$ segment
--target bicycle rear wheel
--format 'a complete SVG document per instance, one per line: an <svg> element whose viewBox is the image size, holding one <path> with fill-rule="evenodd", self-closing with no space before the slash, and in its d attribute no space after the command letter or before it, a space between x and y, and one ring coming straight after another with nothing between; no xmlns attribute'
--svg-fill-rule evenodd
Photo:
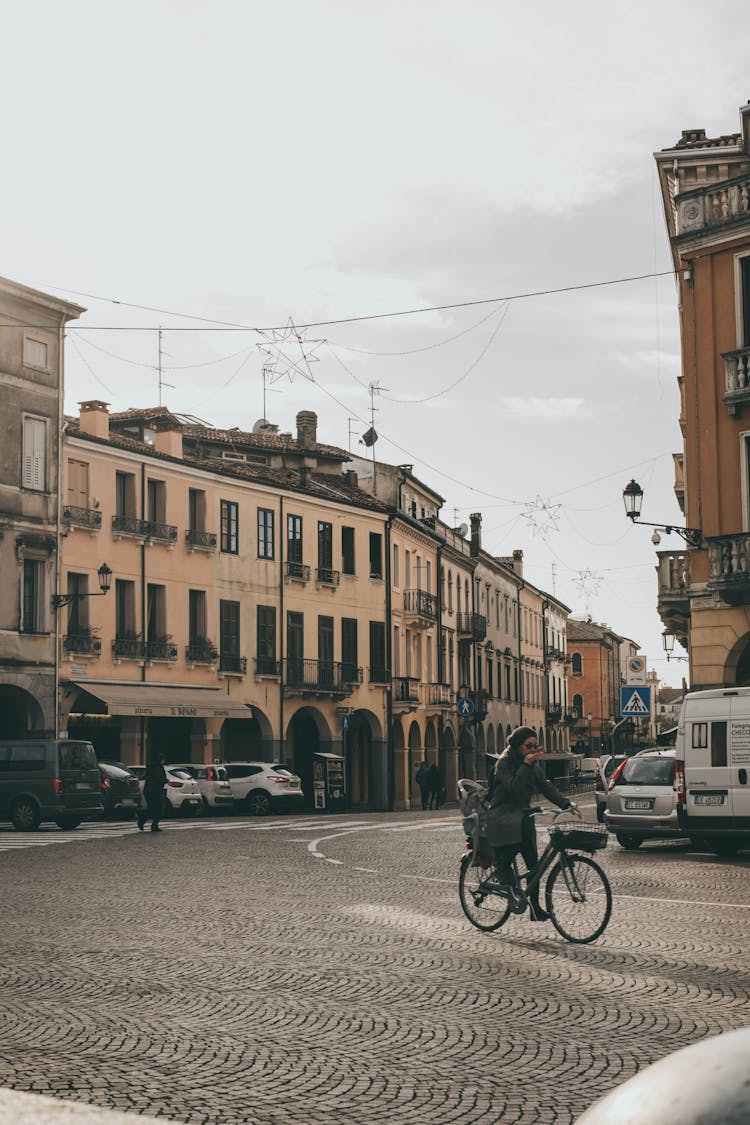
<svg viewBox="0 0 750 1125"><path fill-rule="evenodd" d="M459 882L459 895L463 911L471 923L481 931L491 931L500 928L508 918L510 907L507 896L498 893L496 884L493 878L494 871L493 867L473 867L471 853L462 858Z"/></svg>
<svg viewBox="0 0 750 1125"><path fill-rule="evenodd" d="M555 928L568 941L581 944L592 942L602 934L610 919L612 904L611 888L604 872L592 859L576 854L561 854L546 884L546 909Z"/></svg>

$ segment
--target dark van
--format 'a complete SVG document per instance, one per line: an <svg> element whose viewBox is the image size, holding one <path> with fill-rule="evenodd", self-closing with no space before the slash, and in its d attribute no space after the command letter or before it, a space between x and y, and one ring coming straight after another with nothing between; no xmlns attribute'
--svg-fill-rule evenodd
<svg viewBox="0 0 750 1125"><path fill-rule="evenodd" d="M82 821L99 819L103 813L100 785L100 775L94 748L90 742L48 739L0 740L0 820L10 820L18 831L35 831L43 820L55 822L61 829L77 828Z"/></svg>

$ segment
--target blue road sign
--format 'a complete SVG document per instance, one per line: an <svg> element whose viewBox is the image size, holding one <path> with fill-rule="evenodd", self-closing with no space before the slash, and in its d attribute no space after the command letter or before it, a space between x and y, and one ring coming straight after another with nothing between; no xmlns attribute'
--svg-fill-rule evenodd
<svg viewBox="0 0 750 1125"><path fill-rule="evenodd" d="M651 714L651 688L639 685L635 686L621 686L621 704L620 709L622 717L645 717Z"/></svg>
<svg viewBox="0 0 750 1125"><path fill-rule="evenodd" d="M349 729L350 722L350 718L348 714L344 714L342 717L342 731L346 733Z"/></svg>
<svg viewBox="0 0 750 1125"><path fill-rule="evenodd" d="M474 713L475 707L473 700L467 697L458 700L457 705L457 711L459 716L468 717Z"/></svg>

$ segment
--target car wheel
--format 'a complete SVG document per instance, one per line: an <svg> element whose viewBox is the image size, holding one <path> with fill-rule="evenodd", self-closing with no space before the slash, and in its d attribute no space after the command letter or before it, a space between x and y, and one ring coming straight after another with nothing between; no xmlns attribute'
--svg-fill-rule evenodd
<svg viewBox="0 0 750 1125"><path fill-rule="evenodd" d="M265 816L270 812L271 806L271 798L264 790L255 790L249 794L246 800L247 809L250 814L256 816Z"/></svg>
<svg viewBox="0 0 750 1125"><path fill-rule="evenodd" d="M39 810L35 802L27 798L21 798L14 803L11 812L11 820L16 830L21 831L35 831L39 826L41 819Z"/></svg>
<svg viewBox="0 0 750 1125"><path fill-rule="evenodd" d="M616 836L617 841L620 846L627 850L637 850L643 842L643 839L639 837L626 834L617 833Z"/></svg>
<svg viewBox="0 0 750 1125"><path fill-rule="evenodd" d="M734 857L739 849L739 845L735 842L730 840L715 840L710 844L710 849L717 857Z"/></svg>
<svg viewBox="0 0 750 1125"><path fill-rule="evenodd" d="M597 804L596 813L596 818L599 823L604 823L604 816L605 808L603 805Z"/></svg>
<svg viewBox="0 0 750 1125"><path fill-rule="evenodd" d="M58 818L55 823L62 830L73 830L79 827L82 821L79 818L72 816Z"/></svg>

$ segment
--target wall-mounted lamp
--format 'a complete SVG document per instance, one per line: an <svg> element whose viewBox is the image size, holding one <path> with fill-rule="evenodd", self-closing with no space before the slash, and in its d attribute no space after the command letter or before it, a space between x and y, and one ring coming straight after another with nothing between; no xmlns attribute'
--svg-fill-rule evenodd
<svg viewBox="0 0 750 1125"><path fill-rule="evenodd" d="M650 526L657 529L651 539L656 545L660 540L657 531L662 531L669 535L674 532L681 536L690 547L700 548L703 544L702 532L698 529L664 524L655 524L640 520L640 515L644 493L642 487L632 478L623 491L623 498L627 517L634 523L639 523L645 526Z"/></svg>
<svg viewBox="0 0 750 1125"><path fill-rule="evenodd" d="M89 597L107 595L111 585L112 572L106 563L103 563L98 570L100 589L100 593L81 593L57 594L52 596L51 600L52 608L57 610L78 600Z"/></svg>
<svg viewBox="0 0 750 1125"><path fill-rule="evenodd" d="M675 642L675 635L666 630L662 635L662 640L663 646L666 656L668 662L672 659L680 661L685 661L689 658L680 656L674 656L673 654Z"/></svg>

